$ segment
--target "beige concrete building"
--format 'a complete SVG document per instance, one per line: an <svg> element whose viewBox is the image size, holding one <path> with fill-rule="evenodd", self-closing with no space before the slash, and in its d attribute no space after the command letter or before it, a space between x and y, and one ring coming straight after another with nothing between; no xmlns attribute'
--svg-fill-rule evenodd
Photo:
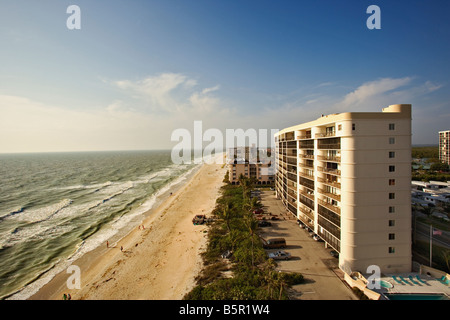
<svg viewBox="0 0 450 320"><path fill-rule="evenodd" d="M440 131L439 134L439 157L440 161L444 162L450 165L450 130L446 130L448 131Z"/></svg>
<svg viewBox="0 0 450 320"><path fill-rule="evenodd" d="M272 185L274 182L275 169L274 165L275 163L273 153L271 149L260 150L255 147L237 147L227 150L227 163L229 174L229 179L231 184L239 184L239 177L242 175L248 178L254 178L257 185Z"/></svg>
<svg viewBox="0 0 450 320"><path fill-rule="evenodd" d="M275 185L277 197L284 203L286 209L317 234L326 244L339 252L339 267L348 274L355 270L365 274L369 265L378 265L383 273L411 272L411 196L410 192L411 180L411 104L390 105L381 112L352 112L327 115L313 121L284 129L275 134L276 156L276 170Z"/></svg>

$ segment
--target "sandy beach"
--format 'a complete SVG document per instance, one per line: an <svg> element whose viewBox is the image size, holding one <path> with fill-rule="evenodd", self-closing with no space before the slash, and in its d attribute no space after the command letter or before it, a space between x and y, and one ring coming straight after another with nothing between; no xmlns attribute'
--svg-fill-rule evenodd
<svg viewBox="0 0 450 320"><path fill-rule="evenodd" d="M166 199L157 207L151 210L143 222L144 228L137 227L123 238L114 243L109 243L109 249L105 245L94 250L73 263L81 269L81 289L68 289L66 282L71 275L63 271L29 299L51 300L61 300L64 294L70 294L72 299L103 300L136 300L140 299L159 300L179 300L195 285L194 279L202 267L201 253L206 244L206 225L193 225L192 218L197 214L209 215L214 207L227 169L219 164L203 164L199 170L180 188L171 194L165 195Z"/></svg>

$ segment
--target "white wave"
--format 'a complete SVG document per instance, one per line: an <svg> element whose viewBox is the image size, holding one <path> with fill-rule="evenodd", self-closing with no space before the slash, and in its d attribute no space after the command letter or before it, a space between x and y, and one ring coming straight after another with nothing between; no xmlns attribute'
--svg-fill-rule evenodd
<svg viewBox="0 0 450 320"><path fill-rule="evenodd" d="M59 202L52 204L48 206L36 209L24 210L19 213L9 216L9 219L14 219L23 222L34 223L46 220L50 218L65 208L69 206L74 202L70 199L64 199Z"/></svg>
<svg viewBox="0 0 450 320"><path fill-rule="evenodd" d="M149 197L143 204L131 212L119 218L90 237L81 243L67 259L58 263L37 280L23 288L7 299L10 300L23 300L27 299L39 291L39 289L53 279L56 275L65 270L78 259L87 253L95 249L100 245L104 245L107 240L117 235L119 231L126 227L130 227L130 222L135 220L136 225L142 222L143 214L149 210L152 209L159 197L183 181L202 164L200 164L193 167L172 181ZM128 187L128 189L132 187L133 182L129 182ZM161 174L157 173L151 179L155 178ZM122 193L126 191L126 186L122 191ZM87 209L90 206L85 205ZM141 220L138 219L142 216Z"/></svg>

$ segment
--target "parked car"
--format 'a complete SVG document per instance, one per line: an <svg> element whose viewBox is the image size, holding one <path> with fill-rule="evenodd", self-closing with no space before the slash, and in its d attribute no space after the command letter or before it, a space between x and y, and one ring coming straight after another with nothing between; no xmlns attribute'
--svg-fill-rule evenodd
<svg viewBox="0 0 450 320"><path fill-rule="evenodd" d="M330 253L330 255L336 258L340 257L339 256L339 253L337 251L333 250L331 250Z"/></svg>
<svg viewBox="0 0 450 320"><path fill-rule="evenodd" d="M205 221L206 223L206 216L204 215L196 215L193 219L192 221L194 225L200 225L204 223Z"/></svg>
<svg viewBox="0 0 450 320"><path fill-rule="evenodd" d="M291 254L287 252L283 251L276 251L278 252L270 253L269 254L269 258L276 260L289 260L291 258Z"/></svg>
<svg viewBox="0 0 450 320"><path fill-rule="evenodd" d="M313 234L313 239L316 241L322 241L322 240L316 233L314 236Z"/></svg>
<svg viewBox="0 0 450 320"><path fill-rule="evenodd" d="M265 221L260 221L258 222L258 226L261 227L271 226L271 223L268 221L263 220Z"/></svg>
<svg viewBox="0 0 450 320"><path fill-rule="evenodd" d="M273 239L264 240L263 247L267 249L280 248L285 248L286 246L286 242L284 238L271 238Z"/></svg>
<svg viewBox="0 0 450 320"><path fill-rule="evenodd" d="M223 253L222 254L222 258L227 259L229 259L231 257L232 253L230 250L228 250Z"/></svg>

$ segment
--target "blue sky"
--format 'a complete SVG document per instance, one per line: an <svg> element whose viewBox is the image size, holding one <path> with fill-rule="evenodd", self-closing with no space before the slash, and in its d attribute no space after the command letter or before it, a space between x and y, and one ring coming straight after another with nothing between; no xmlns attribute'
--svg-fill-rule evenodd
<svg viewBox="0 0 450 320"><path fill-rule="evenodd" d="M176 143L170 140L172 131L178 128L193 130L193 120L202 120L204 128L278 129L316 119L322 114L350 111L378 111L390 104L413 103L413 144L437 144L437 131L450 129L450 23L447 17L450 7L447 0L411 1L318 0L314 1L198 0L184 1L53 0L31 1L1 1L0 12L0 153L9 152L150 149L170 148ZM67 6L77 4L81 10L81 30L69 30L66 26ZM381 8L381 30L370 30L366 27L367 7L374 4Z"/></svg>

